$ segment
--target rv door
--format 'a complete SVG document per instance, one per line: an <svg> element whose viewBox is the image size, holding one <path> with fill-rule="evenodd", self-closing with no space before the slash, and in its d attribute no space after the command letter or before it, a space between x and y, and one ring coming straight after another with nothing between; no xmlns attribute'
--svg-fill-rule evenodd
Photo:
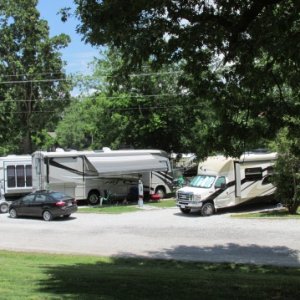
<svg viewBox="0 0 300 300"><path fill-rule="evenodd" d="M214 199L214 203L216 208L221 208L226 207L231 205L232 199L232 195L230 192L230 188L227 183L228 183L228 181L225 176L219 176L215 182L214 186L215 190L212 195L216 196L211 198Z"/></svg>
<svg viewBox="0 0 300 300"><path fill-rule="evenodd" d="M45 180L44 179L43 171L42 158L40 157L35 157L33 160L33 182L33 189L36 190L42 190L46 188L44 185Z"/></svg>

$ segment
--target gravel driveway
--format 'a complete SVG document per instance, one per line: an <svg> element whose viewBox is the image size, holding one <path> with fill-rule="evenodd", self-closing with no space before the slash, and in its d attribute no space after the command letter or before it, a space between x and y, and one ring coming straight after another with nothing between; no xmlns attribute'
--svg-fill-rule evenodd
<svg viewBox="0 0 300 300"><path fill-rule="evenodd" d="M0 214L0 249L62 253L88 254L106 256L127 256L132 257L139 256L157 258L199 261L231 262L242 263L268 264L300 267L300 220L241 219L231 218L229 213L220 214L209 217L201 217L197 214L182 215L176 207L166 209L148 209L137 212L118 215L76 213L69 219L60 219L49 223L39 219L22 218L12 219L6 214Z"/></svg>

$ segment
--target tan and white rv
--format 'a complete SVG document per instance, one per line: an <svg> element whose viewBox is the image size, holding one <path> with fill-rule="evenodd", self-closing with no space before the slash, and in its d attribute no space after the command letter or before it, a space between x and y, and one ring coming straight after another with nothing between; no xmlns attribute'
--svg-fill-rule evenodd
<svg viewBox="0 0 300 300"><path fill-rule="evenodd" d="M144 174L158 172L169 174L171 171L171 167L167 153L161 150L111 150L107 147L102 150L96 151L76 151L66 152L62 151L52 152L47 152L37 151L32 154L32 174L33 190L38 190L49 189L63 192L72 196L77 200L88 200L90 204L97 204L101 198L107 196L108 192L112 193L115 198L122 199L127 197L132 187L137 187L139 178ZM156 183L154 190L150 191L149 182L145 181L145 187L151 192L155 191L157 194L163 186L157 182L159 181L152 182L152 187Z"/></svg>
<svg viewBox="0 0 300 300"><path fill-rule="evenodd" d="M199 163L197 175L190 181L189 185L179 189L176 193L176 204L183 213L189 213L192 209L199 210L203 216L207 216L213 214L217 209L230 207L256 200L273 197L275 189L269 178L273 171L273 166L276 160L277 153L245 153L238 159L221 156L213 156L204 161Z"/></svg>

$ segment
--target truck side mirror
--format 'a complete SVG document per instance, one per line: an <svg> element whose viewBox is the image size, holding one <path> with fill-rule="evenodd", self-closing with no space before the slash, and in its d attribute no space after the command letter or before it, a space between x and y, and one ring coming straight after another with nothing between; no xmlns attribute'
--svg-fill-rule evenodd
<svg viewBox="0 0 300 300"><path fill-rule="evenodd" d="M215 187L216 189L220 188L221 189L225 189L226 187L226 183L222 183L220 184L216 184Z"/></svg>
<svg viewBox="0 0 300 300"><path fill-rule="evenodd" d="M222 183L220 187L221 189L225 189L226 187L226 183Z"/></svg>

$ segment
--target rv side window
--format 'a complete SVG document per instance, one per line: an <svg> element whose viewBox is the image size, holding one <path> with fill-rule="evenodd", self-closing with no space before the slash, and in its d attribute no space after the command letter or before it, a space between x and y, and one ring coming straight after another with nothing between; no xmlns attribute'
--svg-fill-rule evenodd
<svg viewBox="0 0 300 300"><path fill-rule="evenodd" d="M16 183L15 170L15 166L7 166L7 185L9 188L16 187Z"/></svg>
<svg viewBox="0 0 300 300"><path fill-rule="evenodd" d="M31 165L27 165L25 166L26 178L26 186L28 187L32 186L32 167Z"/></svg>
<svg viewBox="0 0 300 300"><path fill-rule="evenodd" d="M245 171L245 179L248 180L261 180L263 178L262 169L263 168L259 167L257 168L246 168Z"/></svg>
<svg viewBox="0 0 300 300"><path fill-rule="evenodd" d="M17 182L17 187L24 187L25 185L25 170L23 165L18 165L16 166Z"/></svg>

